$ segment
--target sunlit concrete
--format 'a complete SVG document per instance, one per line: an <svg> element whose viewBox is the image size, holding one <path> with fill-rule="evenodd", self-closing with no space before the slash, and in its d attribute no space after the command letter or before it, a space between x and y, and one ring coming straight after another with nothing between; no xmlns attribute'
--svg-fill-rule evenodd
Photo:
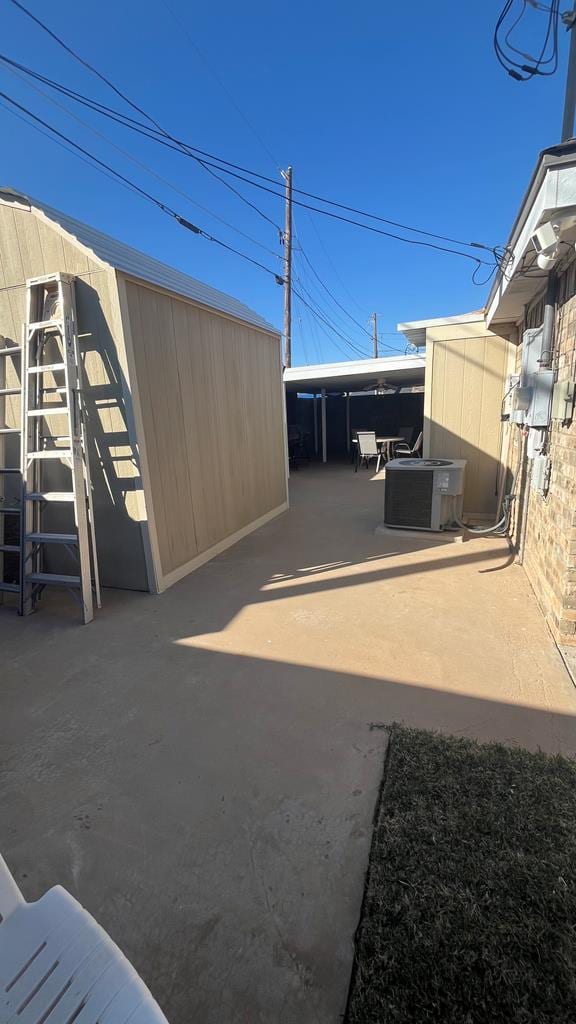
<svg viewBox="0 0 576 1024"><path fill-rule="evenodd" d="M0 611L2 730L4 780L0 797L0 847L29 899L59 881L68 887L103 923L138 967L174 1024L337 1024L343 1011L370 839L370 827L386 742L382 725L397 720L477 737L571 752L576 750L576 692L544 624L522 570L513 564L504 540L485 538L458 544L424 534L390 536L374 532L381 518L384 477L331 465L301 468L291 479L292 509L159 597L108 591L98 620L82 628L64 598L50 599L38 615L22 621L6 608Z"/></svg>

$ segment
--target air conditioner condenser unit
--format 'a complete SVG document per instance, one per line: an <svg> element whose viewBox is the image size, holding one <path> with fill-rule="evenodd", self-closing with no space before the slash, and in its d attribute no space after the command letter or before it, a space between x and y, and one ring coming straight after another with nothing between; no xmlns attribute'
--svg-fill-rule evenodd
<svg viewBox="0 0 576 1024"><path fill-rule="evenodd" d="M384 509L384 524L389 527L435 531L442 531L456 526L456 520L462 518L464 479L466 460L423 459L417 458L400 458L389 461L386 466Z"/></svg>

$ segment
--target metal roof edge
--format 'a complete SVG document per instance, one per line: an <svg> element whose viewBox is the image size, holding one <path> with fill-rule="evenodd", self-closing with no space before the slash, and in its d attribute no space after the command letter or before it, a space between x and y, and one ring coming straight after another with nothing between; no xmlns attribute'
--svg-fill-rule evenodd
<svg viewBox="0 0 576 1024"><path fill-rule="evenodd" d="M240 300L177 269L71 216L8 186L0 186L0 204L27 210L39 219L47 223L92 259L105 268L114 270L144 283L155 285L173 294L230 317L238 321L258 328L277 337L282 333ZM106 258L97 251L99 243L104 250L110 249L110 257ZM178 283L189 286L187 291L178 288ZM86 240L76 234L76 228ZM115 249L118 256L114 260ZM90 239L97 245L90 244Z"/></svg>

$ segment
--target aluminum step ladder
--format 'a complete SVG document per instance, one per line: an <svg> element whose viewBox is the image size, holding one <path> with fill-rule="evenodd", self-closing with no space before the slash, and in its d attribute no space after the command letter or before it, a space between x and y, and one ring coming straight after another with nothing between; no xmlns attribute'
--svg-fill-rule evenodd
<svg viewBox="0 0 576 1024"><path fill-rule="evenodd" d="M20 594L19 575L21 496L21 456L20 443L21 427L13 425L16 421L20 422L20 416L7 415L6 401L21 397L20 370L22 347L0 336L0 601L3 593Z"/></svg>
<svg viewBox="0 0 576 1024"><path fill-rule="evenodd" d="M53 585L68 588L80 602L84 624L92 620L95 596L97 608L101 607L95 531L83 396L82 366L79 353L73 276L62 273L27 280L27 319L24 327L21 358L21 476L22 482L21 505L19 608L21 616L33 612L45 587ZM74 575L50 571L47 555L54 546L61 546L74 558L78 571ZM45 485L49 467L56 461L63 463L71 472L70 487L63 491L51 491ZM68 505L73 513L73 524L68 533L50 528L50 511L56 505ZM50 424L66 423L62 433L51 432Z"/></svg>

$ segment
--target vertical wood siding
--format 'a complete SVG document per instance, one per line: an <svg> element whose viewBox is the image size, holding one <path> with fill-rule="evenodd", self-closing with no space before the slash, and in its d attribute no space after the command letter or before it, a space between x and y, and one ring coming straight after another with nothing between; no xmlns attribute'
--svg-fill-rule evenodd
<svg viewBox="0 0 576 1024"><path fill-rule="evenodd" d="M287 501L281 361L279 338L156 289L126 280L130 327L142 415L162 575L167 576L282 505Z"/></svg>
<svg viewBox="0 0 576 1024"><path fill-rule="evenodd" d="M101 580L104 585L138 589L148 589L140 520L145 516L137 447L128 427L130 388L127 378L114 271L93 260L57 230L27 211L0 204L0 334L11 344L20 344L22 326L25 315L26 279L56 272L66 272L77 276L75 288L81 351L85 370L86 404L89 427L89 446ZM70 472L60 463L47 465L44 471L52 489L65 489ZM9 425L20 425L20 397L0 399L4 404L0 412ZM2 359L6 364L6 387L20 385L20 360ZM66 510L54 508L49 527L56 529ZM61 433L64 421L55 416L48 425L52 432ZM18 448L2 455L13 465L19 465ZM63 383L45 375L45 386Z"/></svg>
<svg viewBox="0 0 576 1024"><path fill-rule="evenodd" d="M427 441L426 454L440 458L461 458L467 460L464 507L468 513L491 514L496 510L502 439L501 407L509 365L511 345L506 339L485 332L463 338L465 324L445 332L454 336L442 338L442 328L436 329L433 340L427 340L426 388L428 392L425 432Z"/></svg>

